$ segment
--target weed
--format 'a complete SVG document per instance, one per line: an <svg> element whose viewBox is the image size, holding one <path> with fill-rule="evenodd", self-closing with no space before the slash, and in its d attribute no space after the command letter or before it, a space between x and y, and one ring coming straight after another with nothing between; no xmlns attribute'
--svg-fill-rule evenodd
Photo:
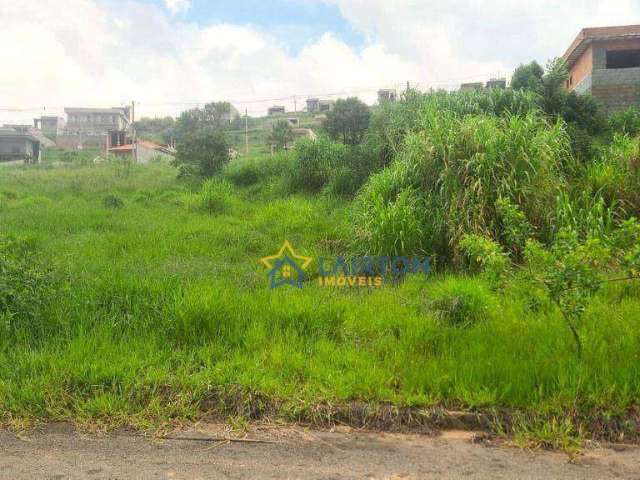
<svg viewBox="0 0 640 480"><path fill-rule="evenodd" d="M112 195L108 195L103 198L103 206L106 208L115 209L119 209L123 207L124 207L124 202L121 198L116 195L110 194Z"/></svg>

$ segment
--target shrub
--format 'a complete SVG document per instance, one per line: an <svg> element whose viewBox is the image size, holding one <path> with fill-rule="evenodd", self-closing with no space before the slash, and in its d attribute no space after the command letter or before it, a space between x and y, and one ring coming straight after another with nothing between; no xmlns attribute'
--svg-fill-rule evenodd
<svg viewBox="0 0 640 480"><path fill-rule="evenodd" d="M124 205L124 203L122 199L115 195L111 194L106 196L103 199L103 205L105 208L118 209L122 208Z"/></svg>
<svg viewBox="0 0 640 480"><path fill-rule="evenodd" d="M507 270L509 263L509 258L495 241L476 235L465 235L460 242L460 246L466 257L467 263L471 271L486 273L490 280L494 282L499 280Z"/></svg>
<svg viewBox="0 0 640 480"><path fill-rule="evenodd" d="M518 206L514 204L506 198L499 198L496 204L496 211L500 222L501 238L502 244L508 247L514 255L519 256L524 248L527 240L533 235L533 229L526 216Z"/></svg>
<svg viewBox="0 0 640 480"><path fill-rule="evenodd" d="M626 110L619 111L614 113L609 117L608 122L610 131L614 134L620 134L627 135L634 137L640 134L640 110L634 107L631 107Z"/></svg>
<svg viewBox="0 0 640 480"><path fill-rule="evenodd" d="M602 274L603 267L607 266L611 258L611 250L598 238L589 238L581 242L578 235L575 231L568 229L563 229L558 235L554 243L550 249L545 249L538 243L534 241L529 241L525 250L525 254L530 280L544 286L550 298L558 307L575 340L578 357L582 353L582 344L579 332L579 324L588 304L589 299L600 287L603 279Z"/></svg>
<svg viewBox="0 0 640 480"><path fill-rule="evenodd" d="M618 265L625 270L628 276L634 278L640 278L640 223L635 217L622 222L616 230L612 234L610 240L611 244L612 254Z"/></svg>

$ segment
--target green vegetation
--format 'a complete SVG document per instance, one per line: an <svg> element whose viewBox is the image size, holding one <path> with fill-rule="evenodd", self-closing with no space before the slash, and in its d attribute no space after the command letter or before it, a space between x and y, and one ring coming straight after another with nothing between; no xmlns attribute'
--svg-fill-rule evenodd
<svg viewBox="0 0 640 480"><path fill-rule="evenodd" d="M272 131L270 137L270 141L276 151L279 151L287 148L288 146L294 140L292 129L288 121L284 120L278 120L273 126Z"/></svg>
<svg viewBox="0 0 640 480"><path fill-rule="evenodd" d="M349 145L357 145L361 142L368 129L370 120L370 112L369 107L356 97L337 100L333 109L327 113L327 117L323 124L324 129L331 138L341 141Z"/></svg>
<svg viewBox="0 0 640 480"><path fill-rule="evenodd" d="M2 169L0 180L0 413L3 421L63 420L144 427L195 419L206 412L243 419L267 415L319 423L367 420L353 412L365 403L371 416L386 406L415 409L409 418L422 418L421 409L452 408L490 413L495 431L515 434L518 440L570 449L584 436L637 441L640 437L637 413L640 390L640 208L640 143L635 110L595 121L602 113L582 109L581 121L565 118L566 108L554 112L543 109L559 92L535 87L502 91L422 94L409 90L401 100L372 110L369 126L358 141L302 140L292 150L232 160L208 155L221 149L201 146L229 133L209 124L187 132L178 148L181 168L155 163L145 167L109 161L96 166L81 159ZM268 289L266 271L258 259L276 253L286 238L299 253L317 259L356 254L430 256L435 273L390 279L380 288L319 287L317 261L310 266L304 288ZM589 149L576 150L577 131L588 136Z"/></svg>

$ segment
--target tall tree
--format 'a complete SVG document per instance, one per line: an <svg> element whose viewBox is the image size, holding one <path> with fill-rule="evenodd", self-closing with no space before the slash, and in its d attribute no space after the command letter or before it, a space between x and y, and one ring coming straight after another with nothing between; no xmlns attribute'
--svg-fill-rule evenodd
<svg viewBox="0 0 640 480"><path fill-rule="evenodd" d="M178 140L192 132L203 128L221 130L228 130L230 126L231 112L231 104L227 102L213 102L205 105L204 107L191 109L183 112L177 120L175 127L175 135Z"/></svg>
<svg viewBox="0 0 640 480"><path fill-rule="evenodd" d="M526 89L538 91L542 82L542 78L544 74L544 69L535 61L533 61L526 65L522 64L516 68L512 76L511 83L511 87L515 90L521 90Z"/></svg>
<svg viewBox="0 0 640 480"><path fill-rule="evenodd" d="M356 145L361 143L369 126L370 118L370 110L368 106L356 97L352 97L345 100L341 99L337 100L333 110L328 113L326 119L323 123L324 128L328 134L332 139L337 140L349 145Z"/></svg>
<svg viewBox="0 0 640 480"><path fill-rule="evenodd" d="M176 163L181 170L181 174L192 174L204 177L209 177L219 172L225 164L229 162L230 157L229 150L229 145L225 131L214 126L209 126L196 129L179 138L177 145Z"/></svg>

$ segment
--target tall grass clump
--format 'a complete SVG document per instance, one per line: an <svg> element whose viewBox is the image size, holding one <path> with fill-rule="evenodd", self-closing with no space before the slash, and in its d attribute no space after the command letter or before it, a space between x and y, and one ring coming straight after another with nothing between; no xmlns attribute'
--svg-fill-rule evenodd
<svg viewBox="0 0 640 480"><path fill-rule="evenodd" d="M421 223L422 236L414 249L437 254L448 261L458 257L460 241L465 234L477 234L500 241L506 239L504 212L510 210L498 206L507 204L517 213L522 227L542 239L548 239L552 229L555 198L565 186L563 166L572 162L569 139L562 123L551 123L536 111L523 116L459 115L438 110L432 102L426 102L420 118L421 130L407 134L402 151L386 170L372 177L358 198L358 237L367 248L373 247L376 254L393 254L398 238L389 238L385 242L371 245L369 240L380 237L385 225L374 220L382 206L393 206L399 199L412 196L420 211L404 211ZM405 234L400 229L396 235Z"/></svg>
<svg viewBox="0 0 640 480"><path fill-rule="evenodd" d="M640 137L631 137L627 135L616 134L610 144L602 147L594 162L585 167L584 180L578 186L592 196L602 198L607 206L615 209L618 216L624 218L631 216L640 216Z"/></svg>
<svg viewBox="0 0 640 480"><path fill-rule="evenodd" d="M197 203L200 210L209 214L222 214L228 212L233 204L234 194L233 186L229 182L217 178L213 178L204 182L198 195Z"/></svg>
<svg viewBox="0 0 640 480"><path fill-rule="evenodd" d="M274 177L283 177L288 176L291 170L292 156L290 152L279 152L273 155L257 156L244 159L238 159L231 162L226 166L222 173L223 177L235 185L241 187L246 187L265 182Z"/></svg>
<svg viewBox="0 0 640 480"><path fill-rule="evenodd" d="M46 327L50 304L54 301L57 287L57 281L52 270L38 259L36 250L32 244L26 241L8 237L0 236L0 332L5 341L9 337L14 338L18 335L29 340L41 338Z"/></svg>
<svg viewBox="0 0 640 480"><path fill-rule="evenodd" d="M291 174L290 182L292 191L319 192L327 185L335 168L343 163L345 157L348 153L349 147L322 137L316 140L305 139L298 142L295 148L295 157Z"/></svg>
<svg viewBox="0 0 640 480"><path fill-rule="evenodd" d="M381 105L372 115L369 131L365 143L371 151L376 153L378 163L382 167L391 163L404 147L406 135L424 130L424 126L421 122L425 109L448 113L459 117L469 115L489 115L493 116L522 115L538 110L540 95L530 91L493 89L485 92L468 91L450 92L440 91L424 94L411 89L403 95L400 101Z"/></svg>
<svg viewBox="0 0 640 480"><path fill-rule="evenodd" d="M470 328L484 321L490 320L495 314L498 309L498 304L485 283L478 279L462 278L455 278L451 277L436 285L434 291L430 293L431 299L429 307L439 321L445 326L460 328Z"/></svg>

